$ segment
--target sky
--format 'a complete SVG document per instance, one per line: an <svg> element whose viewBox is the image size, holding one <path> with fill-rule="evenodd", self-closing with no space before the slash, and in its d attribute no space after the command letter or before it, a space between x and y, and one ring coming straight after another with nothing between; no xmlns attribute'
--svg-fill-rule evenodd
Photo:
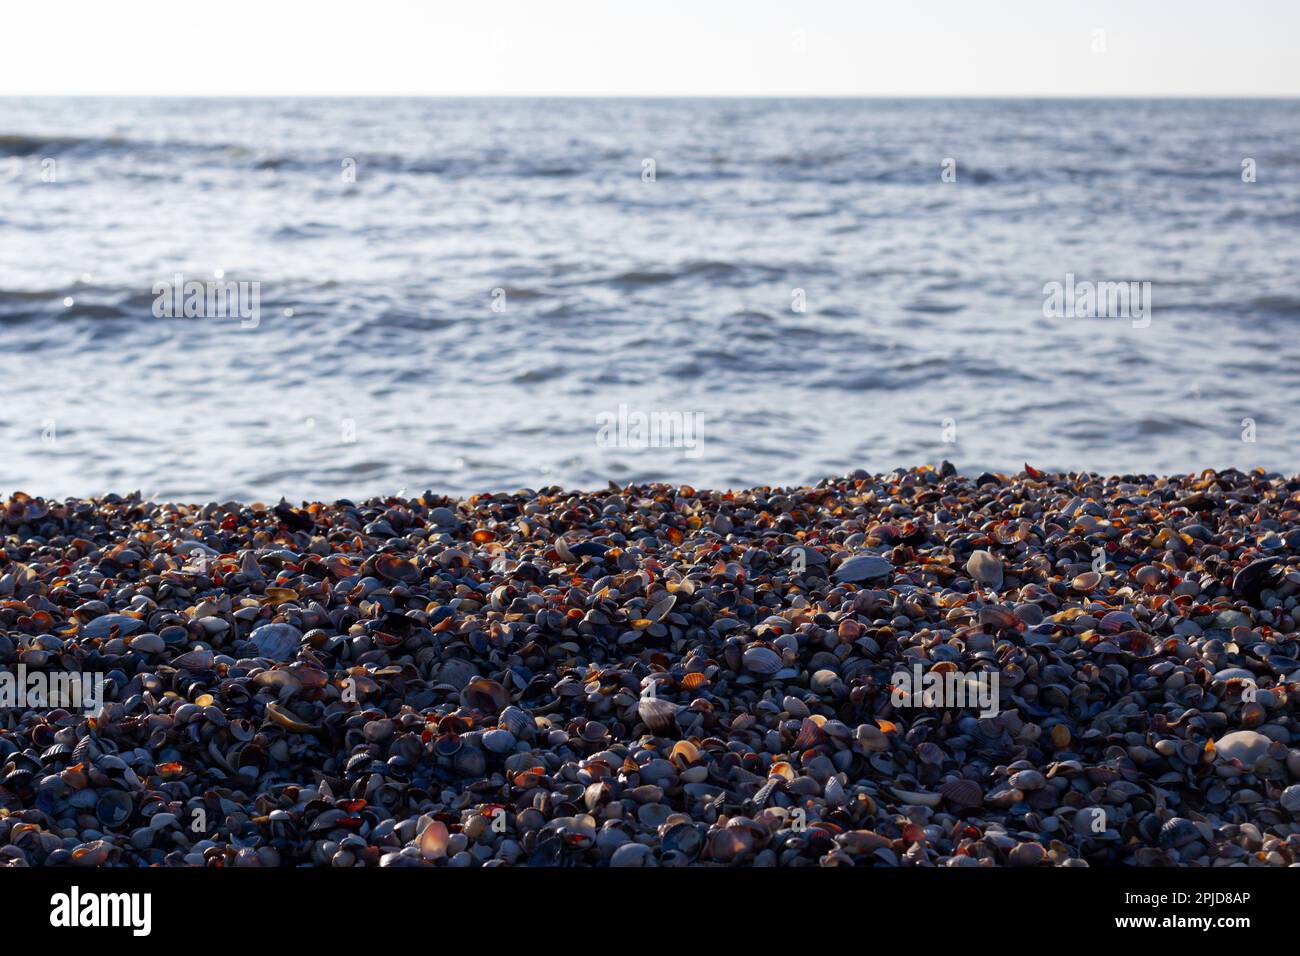
<svg viewBox="0 0 1300 956"><path fill-rule="evenodd" d="M0 95L119 94L164 95L368 95L1083 96L1300 96L1300 76L1295 49L1300 36L1300 1L1264 0L1227 4L1205 0L751 0L654 0L314 0L278 3L273 0L135 0L128 4L67 0L52 4L7 0L0 15Z"/></svg>

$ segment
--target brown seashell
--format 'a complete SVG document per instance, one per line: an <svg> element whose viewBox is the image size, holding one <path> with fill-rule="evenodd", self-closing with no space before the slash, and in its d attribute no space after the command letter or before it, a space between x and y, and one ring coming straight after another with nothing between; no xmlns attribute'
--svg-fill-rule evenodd
<svg viewBox="0 0 1300 956"><path fill-rule="evenodd" d="M411 584L417 583L421 578L421 573L419 567L411 561L390 554L381 554L376 558L375 569L381 577L387 580Z"/></svg>
<svg viewBox="0 0 1300 956"><path fill-rule="evenodd" d="M680 768L696 763L699 759L699 750L691 741L681 740L674 745L669 756L670 761Z"/></svg>
<svg viewBox="0 0 1300 956"><path fill-rule="evenodd" d="M71 853L71 864L77 866L99 866L107 862L113 846L102 839L78 845Z"/></svg>
<svg viewBox="0 0 1300 956"><path fill-rule="evenodd" d="M703 673L697 672L693 672L684 675L680 682L681 686L689 690L693 690L708 683L708 678Z"/></svg>
<svg viewBox="0 0 1300 956"><path fill-rule="evenodd" d="M309 733L319 731L318 727L300 720L290 712L274 703L267 703L266 708L266 715L269 720L279 726L297 733Z"/></svg>
<svg viewBox="0 0 1300 956"><path fill-rule="evenodd" d="M981 626L994 630L1003 630L1015 628L1020 622L1019 617L1009 609L1000 606L988 605L979 610L977 620Z"/></svg>
<svg viewBox="0 0 1300 956"><path fill-rule="evenodd" d="M1089 593L1095 590L1101 582L1102 576L1099 572L1093 571L1089 571L1081 574L1074 578L1071 583L1071 588L1076 591L1082 593Z"/></svg>
<svg viewBox="0 0 1300 956"><path fill-rule="evenodd" d="M508 703L508 695L504 687L496 681L476 676L466 684L460 696L461 703L468 708L488 713L499 713Z"/></svg>
<svg viewBox="0 0 1300 956"><path fill-rule="evenodd" d="M174 667L183 670L198 672L208 670L212 668L215 658L214 652L207 649L196 649L177 656L171 663Z"/></svg>
<svg viewBox="0 0 1300 956"><path fill-rule="evenodd" d="M827 738L821 726L811 718L804 718L801 723L800 730L793 745L795 750L808 750L824 742Z"/></svg>
<svg viewBox="0 0 1300 956"><path fill-rule="evenodd" d="M732 863L741 861L754 850L754 836L749 830L737 827L724 827L724 828L709 830L706 841L706 858L721 863Z"/></svg>

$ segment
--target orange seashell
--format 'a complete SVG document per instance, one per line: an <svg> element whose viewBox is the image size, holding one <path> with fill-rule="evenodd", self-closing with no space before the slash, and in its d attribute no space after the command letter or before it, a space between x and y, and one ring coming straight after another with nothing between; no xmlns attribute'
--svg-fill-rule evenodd
<svg viewBox="0 0 1300 956"><path fill-rule="evenodd" d="M878 719L877 723L881 731L886 733L897 732L897 726L891 721L884 719Z"/></svg>
<svg viewBox="0 0 1300 956"><path fill-rule="evenodd" d="M669 759L676 765L680 766L693 764L699 760L699 749L691 742L684 739L676 743L670 753Z"/></svg>
<svg viewBox="0 0 1300 956"><path fill-rule="evenodd" d="M773 764L769 772L769 776L777 776L782 778L788 782L792 782L795 778L796 774L792 766L787 761L779 761Z"/></svg>

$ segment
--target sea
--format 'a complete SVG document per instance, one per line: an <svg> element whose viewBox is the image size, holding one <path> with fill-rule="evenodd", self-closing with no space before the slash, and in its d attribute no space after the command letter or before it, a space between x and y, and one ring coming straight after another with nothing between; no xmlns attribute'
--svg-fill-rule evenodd
<svg viewBox="0 0 1300 956"><path fill-rule="evenodd" d="M0 495L84 496L137 491L163 500L327 500L430 491L453 494L662 481L716 489L803 484L838 475L951 461L961 471L1069 470L1114 474L1182 473L1231 467L1297 473L1300 460L1300 100L735 99L222 99L0 98Z"/></svg>

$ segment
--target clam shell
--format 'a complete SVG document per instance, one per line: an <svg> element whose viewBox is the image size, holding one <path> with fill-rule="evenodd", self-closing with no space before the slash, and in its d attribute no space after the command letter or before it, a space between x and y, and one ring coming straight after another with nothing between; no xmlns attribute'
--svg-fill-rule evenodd
<svg viewBox="0 0 1300 956"><path fill-rule="evenodd" d="M96 817L107 827L112 828L122 825L130 816L133 809L133 802L129 794L122 791L111 791L102 795L96 805Z"/></svg>
<svg viewBox="0 0 1300 956"><path fill-rule="evenodd" d="M965 778L958 778L941 783L938 790L941 795L955 805L961 807L977 807L983 803L983 789L975 782Z"/></svg>
<svg viewBox="0 0 1300 956"><path fill-rule="evenodd" d="M205 671L212 668L215 658L214 652L207 649L195 649L179 655L171 661L171 665L181 670L194 672Z"/></svg>
<svg viewBox="0 0 1300 956"><path fill-rule="evenodd" d="M769 648L762 646L753 646L744 651L742 660L744 668L757 674L768 675L774 674L782 668L783 664L781 656Z"/></svg>
<svg viewBox="0 0 1300 956"><path fill-rule="evenodd" d="M286 661L295 657L302 640L302 633L292 625L281 623L267 623L253 630L250 639L256 648L258 656L277 661Z"/></svg>
<svg viewBox="0 0 1300 956"><path fill-rule="evenodd" d="M639 700L637 707L637 713L651 733L657 736L674 736L678 733L676 716L678 708L674 703L657 698L646 697Z"/></svg>
<svg viewBox="0 0 1300 956"><path fill-rule="evenodd" d="M267 703L266 708L267 719L279 726L297 733L309 733L319 730L316 726L301 720L290 712L275 703Z"/></svg>
<svg viewBox="0 0 1300 956"><path fill-rule="evenodd" d="M842 562L831 575L835 580L848 583L882 580L889 578L894 570L893 565L885 558L872 554L853 555Z"/></svg>
<svg viewBox="0 0 1300 956"><path fill-rule="evenodd" d="M514 735L507 730L502 729L488 730L483 734L482 741L484 748L490 752L497 754L504 754L514 750L516 742Z"/></svg>
<svg viewBox="0 0 1300 956"><path fill-rule="evenodd" d="M414 562L392 555L380 554L375 562L375 569L381 577L387 580L411 584L419 582L421 578L420 568Z"/></svg>
<svg viewBox="0 0 1300 956"><path fill-rule="evenodd" d="M491 679L475 677L466 684L460 698L463 705L468 708L489 713L498 713L503 710L508 701L508 694L501 684Z"/></svg>
<svg viewBox="0 0 1300 956"><path fill-rule="evenodd" d="M987 587L997 590L1001 588L1004 578L1004 572L1001 560L991 552L987 550L975 550L968 559L965 566L966 571L974 580Z"/></svg>
<svg viewBox="0 0 1300 956"><path fill-rule="evenodd" d="M942 799L941 794L913 791L890 787L891 792L904 803L930 807L938 806Z"/></svg>
<svg viewBox="0 0 1300 956"><path fill-rule="evenodd" d="M516 706L509 706L502 710L498 719L498 726L508 731L516 738L522 740L533 740L536 733L536 723L531 714Z"/></svg>

